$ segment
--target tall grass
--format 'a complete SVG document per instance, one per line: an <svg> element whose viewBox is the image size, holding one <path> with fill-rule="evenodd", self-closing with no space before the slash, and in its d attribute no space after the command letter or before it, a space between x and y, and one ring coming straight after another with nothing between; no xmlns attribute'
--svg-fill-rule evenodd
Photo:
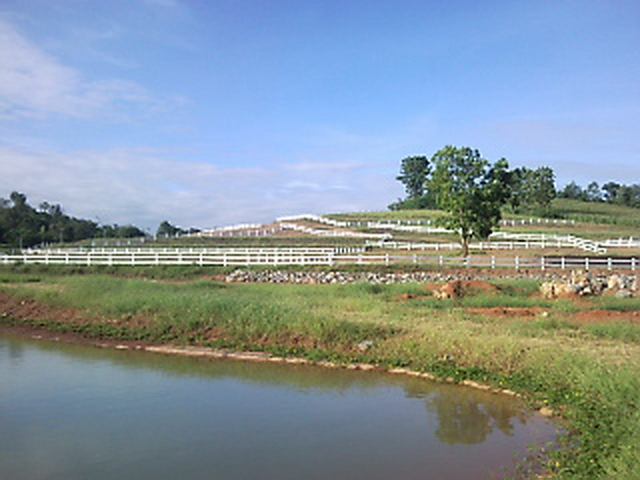
<svg viewBox="0 0 640 480"><path fill-rule="evenodd" d="M292 342L314 347L347 350L357 343L370 338L384 338L390 334L390 329L364 320L356 322L319 314L321 303L319 299L301 297L293 286L265 285L231 286L208 281L173 283L139 279L126 279L107 276L90 276L62 278L63 290L49 295L48 300L63 305L89 309L94 315L127 320L134 317L163 340L209 341L230 346L258 348L262 345Z"/></svg>

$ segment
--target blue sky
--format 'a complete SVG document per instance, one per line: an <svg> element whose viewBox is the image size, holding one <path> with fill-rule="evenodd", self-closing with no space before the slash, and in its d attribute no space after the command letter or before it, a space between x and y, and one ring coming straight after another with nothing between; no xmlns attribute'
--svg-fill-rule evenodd
<svg viewBox="0 0 640 480"><path fill-rule="evenodd" d="M201 228L247 222L267 222L286 214L380 210L405 194L396 179L402 157L420 154L430 155L447 144L477 148L491 161L505 156L512 166L553 167L559 187L572 180L586 186L591 180L640 184L640 1L575 1L251 0L3 0L0 4L0 195L6 198L13 189L25 193L34 207L43 201L62 204L67 213L105 223L135 224L153 231L163 219L184 227Z"/></svg>

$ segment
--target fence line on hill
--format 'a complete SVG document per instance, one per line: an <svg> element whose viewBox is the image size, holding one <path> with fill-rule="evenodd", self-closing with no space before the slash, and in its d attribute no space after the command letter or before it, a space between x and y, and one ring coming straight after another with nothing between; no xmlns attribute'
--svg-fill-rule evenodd
<svg viewBox="0 0 640 480"><path fill-rule="evenodd" d="M191 265L210 266L293 265L307 266L318 265L332 266L343 265L383 265L404 264L423 265L427 267L455 267L459 268L472 267L520 269L602 269L613 270L622 269L635 271L638 267L638 258L549 256L545 257L497 257L493 256L469 257L457 257L426 255L415 253L398 254L384 253L374 253L348 248L339 249L327 248L258 248L201 249L132 249L58 250L26 251L20 254L0 255L0 264L8 265L17 263L55 265L105 265L112 266L121 265L132 266L155 265Z"/></svg>
<svg viewBox="0 0 640 480"><path fill-rule="evenodd" d="M399 226L410 226L433 225L434 219L397 219L375 220L338 220L332 219L323 215L309 214L300 214L280 217L276 219L277 222L306 221L304 220L330 225L336 227L367 227L373 224L392 229ZM503 219L499 221L501 226L539 225L543 224L560 225L574 225L576 220L562 219L534 218L523 218L521 219Z"/></svg>

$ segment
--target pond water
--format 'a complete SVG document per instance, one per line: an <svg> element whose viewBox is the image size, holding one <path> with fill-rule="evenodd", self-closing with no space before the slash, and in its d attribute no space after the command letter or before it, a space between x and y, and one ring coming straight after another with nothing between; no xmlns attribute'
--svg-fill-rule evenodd
<svg viewBox="0 0 640 480"><path fill-rule="evenodd" d="M0 336L0 478L41 479L203 478L214 479L464 479L501 477L517 456L526 452L527 445L550 441L556 432L552 424L536 415L526 413L515 399L457 386L437 384L388 374L285 365L175 357L132 351L117 351Z"/></svg>

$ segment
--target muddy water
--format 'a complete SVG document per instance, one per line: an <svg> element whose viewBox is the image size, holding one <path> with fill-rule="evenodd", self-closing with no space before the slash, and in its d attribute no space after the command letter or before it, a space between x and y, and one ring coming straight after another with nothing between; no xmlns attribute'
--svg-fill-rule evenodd
<svg viewBox="0 0 640 480"><path fill-rule="evenodd" d="M127 351L109 351L87 347L0 337L0 478L56 479L189 478L226 479L425 479L448 479L498 478L513 464L515 452L525 453L527 445L549 441L555 435L553 426L538 416L525 413L515 399L470 389L380 373L333 370L311 367L186 358Z"/></svg>

